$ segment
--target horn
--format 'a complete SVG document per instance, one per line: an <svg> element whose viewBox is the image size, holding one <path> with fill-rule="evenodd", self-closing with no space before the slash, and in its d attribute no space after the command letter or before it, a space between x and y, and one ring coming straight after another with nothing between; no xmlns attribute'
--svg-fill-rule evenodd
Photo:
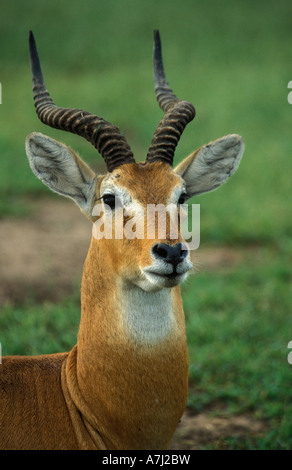
<svg viewBox="0 0 292 470"><path fill-rule="evenodd" d="M59 107L55 105L46 88L43 77L35 41L33 34L30 30L29 39L29 46L32 76L34 101L38 118L45 124L55 128L79 135L89 141L98 151L104 159L109 172L113 171L116 167L126 163L135 163L133 154L125 138L117 127L113 125L101 118L88 112L77 109L65 108Z"/></svg>
<svg viewBox="0 0 292 470"><path fill-rule="evenodd" d="M174 153L179 140L186 126L195 116L195 109L193 105L187 101L183 101L177 98L170 88L165 75L162 57L161 43L159 31L155 29L154 34L153 69L154 83L157 100L161 109L166 113L158 125L156 129L150 145L146 159L147 164L158 160L173 165Z"/></svg>

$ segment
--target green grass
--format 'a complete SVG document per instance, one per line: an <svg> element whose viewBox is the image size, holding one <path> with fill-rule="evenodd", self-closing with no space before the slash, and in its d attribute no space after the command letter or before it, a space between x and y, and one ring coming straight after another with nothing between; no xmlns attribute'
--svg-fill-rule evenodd
<svg viewBox="0 0 292 470"><path fill-rule="evenodd" d="M30 355L47 354L66 351L70 350L77 341L77 335L80 316L80 300L70 298L59 304L54 304L49 302L45 302L40 305L29 302L24 305L12 306L6 305L1 312L0 322L1 340L3 355Z"/></svg>
<svg viewBox="0 0 292 470"><path fill-rule="evenodd" d="M190 201L201 204L201 241L203 245L258 246L258 255L249 257L233 268L198 274L183 286L190 356L190 406L199 411L218 401L225 403L229 413L253 412L258 418L266 420L269 430L263 437L226 440L227 448L292 449L291 365L287 362L287 343L292 340L291 303L291 193L292 147L291 132L292 106L287 103L288 83L291 79L291 27L292 5L288 0L258 2L251 0L240 2L207 0L203 2L164 0L79 1L35 0L3 2L1 10L0 21L2 103L0 107L0 217L24 217L29 210L29 200L50 192L32 175L24 150L25 137L32 131L41 131L70 145L98 170L105 168L101 158L87 142L77 137L43 126L37 118L33 107L27 43L29 29L35 33L47 86L59 106L79 107L98 114L119 126L128 139L138 160L144 159L155 128L162 116L155 99L152 81L152 31L159 27L162 38L165 67L170 85L178 96L193 102L198 113L195 119L186 129L177 149L175 162L179 162L197 147L223 135L234 132L242 135L246 144L246 151L238 171L223 188ZM80 308L78 297L57 304L47 303L39 305L32 301L23 305L3 307L0 314L0 339L4 354L38 354L66 350L76 342Z"/></svg>
<svg viewBox="0 0 292 470"><path fill-rule="evenodd" d="M292 299L290 291L292 277L291 262L291 244L278 251L271 252L261 248L257 256L251 255L237 268L211 273L200 273L194 280L184 287L184 302L187 321L187 329L190 359L190 371L191 393L189 403L195 410L200 411L217 400L226 404L230 413L243 413L251 411L259 418L267 420L273 431L269 444L273 448L292 448L292 434L291 421L285 417L292 414L292 369L287 360L288 352L287 346L292 332L292 318L290 314L292 307Z"/></svg>

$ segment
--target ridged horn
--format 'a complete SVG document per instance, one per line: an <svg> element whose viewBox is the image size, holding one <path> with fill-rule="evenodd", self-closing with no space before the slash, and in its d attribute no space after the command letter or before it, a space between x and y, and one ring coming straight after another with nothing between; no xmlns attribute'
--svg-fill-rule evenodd
<svg viewBox="0 0 292 470"><path fill-rule="evenodd" d="M153 74L156 97L160 107L165 113L163 118L158 125L151 142L145 162L150 163L156 161L160 161L173 164L174 153L179 140L186 126L195 116L195 108L190 102L179 100L170 88L165 75L162 57L161 43L159 31L155 29L154 34L153 67Z"/></svg>
<svg viewBox="0 0 292 470"><path fill-rule="evenodd" d="M77 109L65 108L59 107L55 105L45 85L41 69L39 58L33 33L30 30L29 39L29 46L32 76L34 101L38 117L43 123L52 127L76 134L88 140L98 151L104 159L109 172L113 171L116 167L126 163L135 163L133 154L125 138L117 127L111 124L102 118L85 111Z"/></svg>

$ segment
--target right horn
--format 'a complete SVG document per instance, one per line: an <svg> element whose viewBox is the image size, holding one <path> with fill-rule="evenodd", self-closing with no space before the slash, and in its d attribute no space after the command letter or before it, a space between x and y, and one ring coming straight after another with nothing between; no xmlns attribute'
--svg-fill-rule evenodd
<svg viewBox="0 0 292 470"><path fill-rule="evenodd" d="M154 30L153 68L155 92L160 108L166 113L157 127L151 142L146 159L146 163L150 163L156 161L166 162L172 166L175 150L179 140L187 124L195 118L195 107L190 103L179 99L175 96L170 88L166 79L163 65L160 36L158 30Z"/></svg>

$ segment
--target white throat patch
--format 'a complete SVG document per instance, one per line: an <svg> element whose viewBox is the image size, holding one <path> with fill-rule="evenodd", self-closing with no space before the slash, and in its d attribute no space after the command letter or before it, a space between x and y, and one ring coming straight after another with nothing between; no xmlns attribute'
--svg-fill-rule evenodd
<svg viewBox="0 0 292 470"><path fill-rule="evenodd" d="M122 304L124 327L132 339L144 344L155 343L167 338L175 326L175 320L173 315L172 296L171 289L162 289L157 292L147 292L138 287L134 286L125 292Z"/></svg>

